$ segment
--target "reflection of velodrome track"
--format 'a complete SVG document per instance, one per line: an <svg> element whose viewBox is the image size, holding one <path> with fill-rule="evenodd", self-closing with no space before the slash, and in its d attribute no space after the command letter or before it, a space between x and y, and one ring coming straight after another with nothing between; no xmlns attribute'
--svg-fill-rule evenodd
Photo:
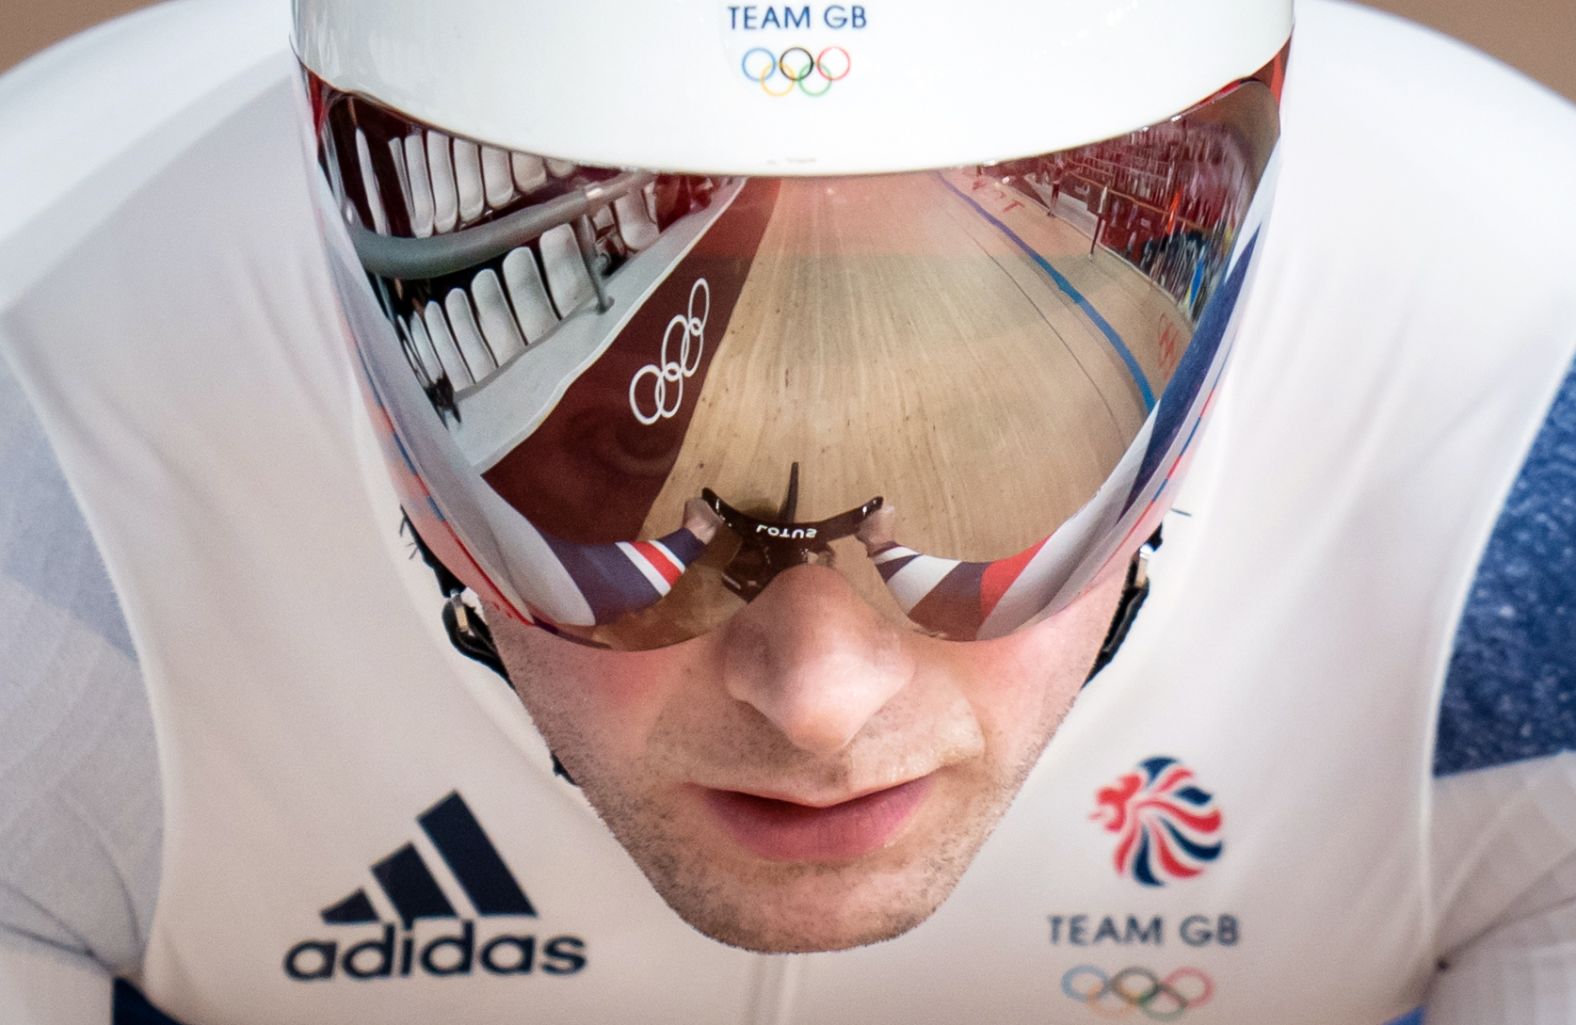
<svg viewBox="0 0 1576 1025"><path fill-rule="evenodd" d="M1180 345L1192 334L1188 319L1173 300L1134 266L1101 245L1090 255L1088 234L1071 226L1064 217L1053 218L1047 209L1021 193L989 179L977 179L973 198L1005 223L1055 267L1115 329L1140 367L1144 378L1158 396L1174 368L1178 352L1162 350L1161 339L1168 325ZM1086 318L1081 322L1092 331L1093 323ZM1130 388L1134 379L1129 371L1125 376ZM1063 199L1063 210L1072 204Z"/></svg>
<svg viewBox="0 0 1576 1025"><path fill-rule="evenodd" d="M1132 353L1151 389L1164 380L1157 345L1163 317L1184 325L1174 303L1134 269L1102 249L1090 257L1088 238L992 179L954 172L900 177L785 181L736 308L713 361L675 469L643 527L643 537L671 530L683 501L709 485L736 503L774 507L792 461L801 462L799 519L834 515L880 492L899 509L900 530L940 541L947 522L977 550L937 544L936 550L963 557L999 557L1039 539L1023 534L1025 517L997 515L1002 508L1042 508L1038 524L1054 523L1087 500L1141 425L1146 410L1134 372L1085 310L1024 249L1042 256L1082 295ZM1016 453L1014 475L984 474L980 453ZM939 477L951 482L948 496L909 491ZM824 250L806 256L813 236Z"/></svg>
<svg viewBox="0 0 1576 1025"><path fill-rule="evenodd" d="M794 537L881 494L897 515L870 526L930 555L925 572L945 572L948 557L976 564L958 572L1011 580L1034 569L1033 587L1056 587L1073 535L1039 547L1115 471L1120 476L1073 532L1102 530L1138 495L1133 485L1173 455L1193 406L1166 401L1154 440L1121 462L1189 343L1192 313L1216 286L1251 183L1270 152L1251 107L1270 103L1264 88L1240 88L1177 123L1078 150L967 170L832 179L708 177L584 167L453 139L347 96L329 103L324 155L354 246L399 340L363 353L385 372L408 367L399 402L428 402L448 433L419 458L423 473L482 472L479 506L501 498L559 545L605 546L674 532L686 503L709 487L743 514L793 523ZM678 579L663 606L713 599L694 580L749 561L715 544ZM854 538L831 538L838 559L865 564L873 591L886 592ZM1188 361L1186 401L1202 381L1213 340Z"/></svg>
<svg viewBox="0 0 1576 1025"><path fill-rule="evenodd" d="M677 524L683 503L708 486L746 510L767 515L778 506L793 463L801 464L798 521L836 515L880 493L899 511L899 534L925 538L930 552L972 559L1001 558L1042 539L1044 530L1085 503L1139 429L1188 331L1174 302L1137 270L1061 219L1003 169L835 179L677 179L602 171L487 151L392 124L382 126L394 169L360 177L381 187L345 194L377 231L361 230L361 255L380 272L407 359L446 418L459 457L540 528L569 541L596 543L665 534ZM377 155L359 123L341 127L342 146Z"/></svg>

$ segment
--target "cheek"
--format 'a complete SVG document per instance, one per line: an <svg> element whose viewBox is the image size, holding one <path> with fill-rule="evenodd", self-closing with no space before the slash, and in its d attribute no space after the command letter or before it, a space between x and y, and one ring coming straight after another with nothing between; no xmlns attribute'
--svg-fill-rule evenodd
<svg viewBox="0 0 1576 1025"><path fill-rule="evenodd" d="M986 643L993 650L970 657L967 670L960 670L965 696L998 764L1015 765L1037 754L1078 693L1081 675L1063 672L1040 656L1044 654L1034 645Z"/></svg>
<svg viewBox="0 0 1576 1025"><path fill-rule="evenodd" d="M979 722L1006 760L1035 755L1077 698L1105 636L1121 591L1123 573L1110 573L1064 612L1003 638L964 645L950 645L956 656L955 670Z"/></svg>
<svg viewBox="0 0 1576 1025"><path fill-rule="evenodd" d="M679 691L679 682L686 677L683 646L642 653L610 653L582 647L525 627L516 627L500 640L500 651L524 705L550 743L565 760L588 756L597 761L631 764L642 756L657 719Z"/></svg>

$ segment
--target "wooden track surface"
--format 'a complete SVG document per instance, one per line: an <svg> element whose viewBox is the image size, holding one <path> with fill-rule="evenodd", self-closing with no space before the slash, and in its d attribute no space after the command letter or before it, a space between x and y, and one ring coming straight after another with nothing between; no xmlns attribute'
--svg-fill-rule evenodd
<svg viewBox="0 0 1576 1025"><path fill-rule="evenodd" d="M1033 203L1020 196L990 179L953 173L896 177L786 181L711 369L675 468L645 525L644 537L673 530L684 501L709 486L738 508L770 517L781 502L792 461L800 464L799 522L838 514L880 493L897 509L897 540L934 554L970 559L1002 558L1042 538L1090 497L1141 425L1146 413L1131 372L1090 319L1017 244L948 186L972 197L1066 276L1117 330L1139 359L1158 395L1161 369L1156 340L1162 315L1182 321L1173 302L1133 269L1104 251L1089 256L1089 239ZM864 561L856 542L847 543L837 557Z"/></svg>
<svg viewBox="0 0 1576 1025"><path fill-rule="evenodd" d="M1133 266L1102 247L1089 254L1089 237L1050 215L1046 208L1019 192L989 179L973 179L970 184L956 183L1062 273L1119 334L1140 365L1157 398L1174 368L1178 353L1163 349L1161 339L1169 327L1179 346L1189 337L1192 329L1174 301ZM1093 324L1086 316L1080 323L1094 332ZM1131 386L1131 373L1124 370L1123 375Z"/></svg>

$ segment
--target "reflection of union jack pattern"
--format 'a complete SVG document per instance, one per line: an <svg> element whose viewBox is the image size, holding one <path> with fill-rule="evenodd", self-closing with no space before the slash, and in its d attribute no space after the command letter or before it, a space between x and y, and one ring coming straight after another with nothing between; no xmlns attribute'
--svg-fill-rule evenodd
<svg viewBox="0 0 1576 1025"><path fill-rule="evenodd" d="M1193 772L1171 757L1154 757L1141 762L1137 771L1125 773L1112 785L1099 789L1096 798L1098 807L1090 818L1103 821L1106 829L1120 836L1113 860L1119 874L1132 877L1144 885L1155 886L1198 875L1206 864L1218 858L1224 845L1218 838L1223 819L1212 795L1192 782Z"/></svg>
<svg viewBox="0 0 1576 1025"><path fill-rule="evenodd" d="M912 621L954 639L974 639L1003 597L1046 542L1041 540L1018 554L995 562L965 562L922 554L892 542L869 549L870 556L894 597Z"/></svg>
<svg viewBox="0 0 1576 1025"><path fill-rule="evenodd" d="M705 544L689 529L681 529L656 540L590 545L575 544L544 534L544 538L591 609L595 623L609 623L623 615L649 606L668 593L689 564L703 553Z"/></svg>

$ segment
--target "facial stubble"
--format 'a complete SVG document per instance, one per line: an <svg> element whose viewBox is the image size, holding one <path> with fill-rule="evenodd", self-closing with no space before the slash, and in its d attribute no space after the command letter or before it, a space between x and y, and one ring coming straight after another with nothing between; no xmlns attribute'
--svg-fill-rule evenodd
<svg viewBox="0 0 1576 1025"><path fill-rule="evenodd" d="M606 756L584 724L597 721L573 701L545 700L552 674L573 672L539 650L531 659L511 659L522 699L545 738L585 793L589 803L670 908L695 929L720 942L758 952L782 953L846 949L896 938L927 920L947 899L1023 785L1068 708L1052 686L1044 686L1035 737L1013 762L997 767L988 755L1004 738L984 733L974 735L976 757L960 757L939 772L920 818L890 846L844 863L774 862L748 855L717 835L715 824L688 820L695 803L681 800L670 780L706 776L706 768L685 763L682 716L658 723L651 740L663 767ZM870 751L957 750L971 742L960 734L885 741L881 734L905 719L900 709L882 710L852 746L846 759L813 762L790 746L753 710L739 705L726 729L713 722L705 733L715 740L703 757L709 765L753 765L758 775L803 779L815 771L828 776L873 774Z"/></svg>

